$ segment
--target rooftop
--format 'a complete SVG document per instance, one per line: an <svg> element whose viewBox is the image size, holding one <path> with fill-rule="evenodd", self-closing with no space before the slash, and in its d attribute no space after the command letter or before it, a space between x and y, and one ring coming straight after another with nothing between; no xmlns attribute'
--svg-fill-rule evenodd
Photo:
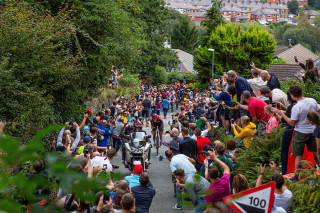
<svg viewBox="0 0 320 213"><path fill-rule="evenodd" d="M279 13L274 10L268 9L259 9L254 11L253 10L252 15L270 15L277 14Z"/></svg>
<svg viewBox="0 0 320 213"><path fill-rule="evenodd" d="M283 81L287 78L293 78L299 73L301 69L300 65L296 64L278 64L274 63L270 65L269 69L266 70L271 74L273 74L278 77L278 79Z"/></svg>
<svg viewBox="0 0 320 213"><path fill-rule="evenodd" d="M179 9L193 9L195 10L200 9L187 2L183 3L184 2L178 2L170 1L169 3L168 1L168 6L172 8Z"/></svg>
<svg viewBox="0 0 320 213"><path fill-rule="evenodd" d="M297 57L299 60L299 61L304 63L306 60L311 58L314 61L318 60L319 58L317 55L312 52L302 45L301 44L297 44L291 48L289 48L276 56L282 58L287 62L290 64L296 64L294 57L297 56Z"/></svg>
<svg viewBox="0 0 320 213"><path fill-rule="evenodd" d="M314 10L304 10L304 13L307 15L311 16L320 15L320 13Z"/></svg>
<svg viewBox="0 0 320 213"><path fill-rule="evenodd" d="M176 53L178 58L182 65L188 72L192 72L193 73L195 72L193 68L193 64L194 56L184 51L177 49L173 49Z"/></svg>

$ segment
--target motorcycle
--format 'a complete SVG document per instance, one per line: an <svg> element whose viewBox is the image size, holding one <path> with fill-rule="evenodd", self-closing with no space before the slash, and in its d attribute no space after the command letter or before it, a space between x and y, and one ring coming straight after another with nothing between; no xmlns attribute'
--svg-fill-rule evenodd
<svg viewBox="0 0 320 213"><path fill-rule="evenodd" d="M150 141L151 135L147 135L145 131L139 130L141 131L135 131L128 133L130 134L125 134L124 139L125 137L124 145L122 151L122 160L125 167L126 168L127 168L132 172L135 165L140 164L143 166L144 171L149 168L150 162L151 150L152 146Z"/></svg>

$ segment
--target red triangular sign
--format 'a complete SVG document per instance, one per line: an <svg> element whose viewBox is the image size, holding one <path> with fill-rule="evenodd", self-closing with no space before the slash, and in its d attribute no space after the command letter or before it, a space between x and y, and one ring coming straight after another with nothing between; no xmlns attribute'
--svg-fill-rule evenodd
<svg viewBox="0 0 320 213"><path fill-rule="evenodd" d="M273 180L273 182L268 183L261 186L246 190L236 194L228 196L224 198L224 202L228 204L232 209L238 213L271 213L272 211L273 204L274 200L274 193L276 184Z"/></svg>

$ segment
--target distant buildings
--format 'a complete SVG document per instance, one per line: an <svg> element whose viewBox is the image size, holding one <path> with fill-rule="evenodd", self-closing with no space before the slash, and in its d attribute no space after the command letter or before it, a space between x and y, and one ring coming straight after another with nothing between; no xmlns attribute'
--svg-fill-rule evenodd
<svg viewBox="0 0 320 213"><path fill-rule="evenodd" d="M286 4L288 0L267 0L266 3L263 3L259 0L222 0L222 7L221 12L224 19L230 21L235 22L239 22L251 20L260 22L261 20L267 22L280 22L280 18L281 20L288 18L288 9ZM199 25L201 21L205 20L205 12L210 9L212 5L211 0L166 0L167 7L169 7L178 11L181 13L188 13L191 18ZM305 0L299 0L300 2Z"/></svg>

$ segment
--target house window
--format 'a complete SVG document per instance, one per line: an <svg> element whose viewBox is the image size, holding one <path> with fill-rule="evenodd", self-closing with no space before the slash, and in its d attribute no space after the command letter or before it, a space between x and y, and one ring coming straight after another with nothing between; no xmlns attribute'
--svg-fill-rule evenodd
<svg viewBox="0 0 320 213"><path fill-rule="evenodd" d="M233 14L231 13L233 12L229 12L229 15Z"/></svg>
<svg viewBox="0 0 320 213"><path fill-rule="evenodd" d="M271 18L271 15L268 15L268 18Z"/></svg>
<svg viewBox="0 0 320 213"><path fill-rule="evenodd" d="M236 15L236 12L233 12L233 15Z"/></svg>

